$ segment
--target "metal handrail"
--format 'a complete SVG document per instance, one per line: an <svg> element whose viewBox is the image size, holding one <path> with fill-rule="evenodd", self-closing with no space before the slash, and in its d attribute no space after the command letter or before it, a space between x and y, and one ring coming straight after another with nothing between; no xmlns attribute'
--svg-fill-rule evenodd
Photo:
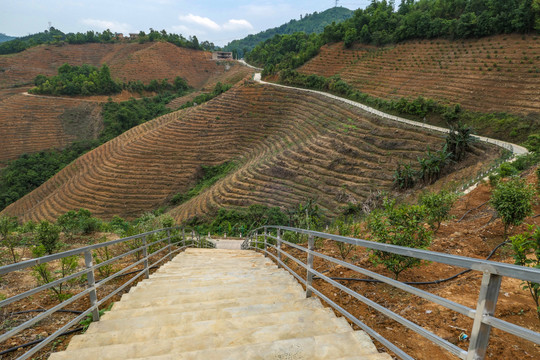
<svg viewBox="0 0 540 360"><path fill-rule="evenodd" d="M313 286L313 278L316 276L397 322L421 335L432 342L464 360L484 359L488 344L491 328L494 327L540 345L540 333L496 318L494 314L502 277L510 277L525 281L540 282L540 269L531 268L503 263L381 243L309 230L280 226L264 226L250 232L242 245L242 249L252 249L260 251L274 259L280 267L284 267L306 287L306 297L315 294L401 358L409 360L413 358L401 349L344 309ZM322 238L367 248L465 268L484 273L476 309L470 308L450 300L352 264L315 251L315 238ZM314 256L347 268L364 275L430 301L474 320L471 332L469 349L466 351L364 296L314 269L313 264ZM308 248L282 239L282 235L284 231L308 235ZM282 249L283 244L301 251L308 257L305 263ZM306 270L305 279L296 273L282 260L284 256ZM271 234L269 230L275 231L276 235Z"/></svg>
<svg viewBox="0 0 540 360"><path fill-rule="evenodd" d="M0 301L0 309L11 304L70 280L87 275L87 288L77 294L0 335L0 342L5 341L72 303L86 296L90 296L90 307L32 348L17 358L17 360L27 359L42 349L71 327L79 323L86 315L91 313L94 321L99 321L99 307L142 276L149 278L149 270L167 259L171 260L173 255L189 247L211 247L215 246L193 230L186 237L186 229L181 227L171 227L148 232L124 238L88 246L0 267L0 275L6 274L75 255L84 255L85 261L85 268L72 274ZM92 250L127 242L134 240L142 240L142 245L98 264L93 264ZM144 254L140 259L109 276L99 281L95 282L95 270L119 260L129 255L141 252ZM138 270L132 278L102 298L98 299L97 289L117 277L125 275L127 271L132 269L143 263L142 269ZM164 237L148 243L147 238L155 234L163 234ZM149 254L148 248L160 245L157 250ZM148 260L156 256L161 257L150 265ZM179 241L172 242L178 235ZM163 257L159 254L166 252Z"/></svg>

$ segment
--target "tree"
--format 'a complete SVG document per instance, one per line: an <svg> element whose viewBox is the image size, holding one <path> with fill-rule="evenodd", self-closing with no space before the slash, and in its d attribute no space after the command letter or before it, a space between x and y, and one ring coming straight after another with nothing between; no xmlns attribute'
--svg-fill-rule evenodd
<svg viewBox="0 0 540 360"><path fill-rule="evenodd" d="M386 200L384 210L376 210L371 213L367 221L368 228L371 232L372 237L379 242L394 245L424 249L428 247L432 239L432 232L426 229L423 225L427 217L427 212L424 206L414 205L396 205L395 200L391 201ZM391 253L379 250L371 250L371 260L375 265L382 264L398 279L399 274L405 270L421 265L421 260L416 258Z"/></svg>
<svg viewBox="0 0 540 360"><path fill-rule="evenodd" d="M46 220L42 220L35 230L37 231L36 238L46 254L53 254L59 247L59 238L60 228Z"/></svg>
<svg viewBox="0 0 540 360"><path fill-rule="evenodd" d="M540 270L540 227L529 226L529 231L522 234L519 234L510 238L514 252L514 260L516 265L532 267ZM523 289L528 289L536 305L537 318L540 320L540 284L535 282L527 281L523 285Z"/></svg>
<svg viewBox="0 0 540 360"><path fill-rule="evenodd" d="M506 240L509 228L511 225L516 226L521 224L526 217L532 214L532 203L535 192L531 186L526 184L524 180L517 178L515 178L505 182L500 182L493 191L490 201L490 204L494 207L501 219L504 225L504 239Z"/></svg>
<svg viewBox="0 0 540 360"><path fill-rule="evenodd" d="M424 194L420 197L420 204L426 208L428 222L435 233L440 229L441 222L450 218L450 211L456 198L456 195L446 190L443 190L438 193L432 192Z"/></svg>
<svg viewBox="0 0 540 360"><path fill-rule="evenodd" d="M471 145L476 139L472 136L473 132L472 128L460 122L455 125L450 125L450 130L446 138L446 146L447 150L451 155L453 160L460 161L464 158L466 153L470 150ZM454 110L455 113L458 110Z"/></svg>
<svg viewBox="0 0 540 360"><path fill-rule="evenodd" d="M17 237L13 233L18 226L18 222L16 217L0 216L0 244L8 248L12 256L13 262L17 262L17 255L15 249L17 242Z"/></svg>

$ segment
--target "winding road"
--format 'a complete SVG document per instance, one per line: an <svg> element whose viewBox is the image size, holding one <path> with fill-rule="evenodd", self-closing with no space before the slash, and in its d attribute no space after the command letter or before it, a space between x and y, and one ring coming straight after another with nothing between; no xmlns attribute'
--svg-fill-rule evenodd
<svg viewBox="0 0 540 360"><path fill-rule="evenodd" d="M324 92L315 90L300 88L262 81L261 73L254 73L254 81L264 84L285 88L319 94L335 100L343 102L349 105L354 106L372 114L376 115L382 118L403 123L422 128L449 134L450 130L446 128L430 125L396 116L385 113L381 111L357 102ZM498 146L504 149L511 151L515 156L527 154L528 150L524 147L519 145L491 138L481 136L473 135L473 137L480 141ZM250 65L249 65L242 60L241 63L252 68L258 69Z"/></svg>

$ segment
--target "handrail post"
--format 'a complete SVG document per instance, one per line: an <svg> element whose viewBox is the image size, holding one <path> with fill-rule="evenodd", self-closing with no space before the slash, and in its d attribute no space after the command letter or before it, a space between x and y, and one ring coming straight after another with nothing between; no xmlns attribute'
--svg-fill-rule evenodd
<svg viewBox="0 0 540 360"><path fill-rule="evenodd" d="M281 257L282 259L281 252L281 229L277 229L277 249L278 263L278 267L281 268Z"/></svg>
<svg viewBox="0 0 540 360"><path fill-rule="evenodd" d="M143 239L143 248L144 266L144 270L145 274L144 276L147 280L149 277L149 268L148 253L148 249L146 236L144 236Z"/></svg>
<svg viewBox="0 0 540 360"><path fill-rule="evenodd" d="M307 258L307 264L306 287L306 297L309 298L312 296L312 290L313 272L311 271L313 268L314 259L314 255L312 253L308 253ZM308 240L308 250L313 251L315 250L315 239L313 235L309 235Z"/></svg>
<svg viewBox="0 0 540 360"><path fill-rule="evenodd" d="M187 246L186 245L186 239L185 232L185 228L182 228L182 233L183 243L183 247Z"/></svg>
<svg viewBox="0 0 540 360"><path fill-rule="evenodd" d="M92 307L96 305L97 301L97 294L95 284L95 278L92 255L90 250L86 250L84 253L85 263L85 267L91 270L87 274L87 282L88 288L92 289L89 294L90 299L90 303ZM93 321L99 321L100 316L99 315L99 310L97 306L92 312Z"/></svg>
<svg viewBox="0 0 540 360"><path fill-rule="evenodd" d="M268 228L264 227L264 256L267 257L268 257L267 250L267 229Z"/></svg>
<svg viewBox="0 0 540 360"><path fill-rule="evenodd" d="M167 230L168 245L168 249L169 257L168 255L169 260L172 260L172 251L171 238L170 229Z"/></svg>
<svg viewBox="0 0 540 360"><path fill-rule="evenodd" d="M260 249L259 248L259 241L258 236L259 238L258 231L255 231L255 242L256 250Z"/></svg>
<svg viewBox="0 0 540 360"><path fill-rule="evenodd" d="M478 302L474 321L471 333L470 342L466 360L481 360L485 358L487 348L491 329L490 325L482 323L484 316L491 316L494 314L501 285L502 276L490 273L486 271L483 275Z"/></svg>

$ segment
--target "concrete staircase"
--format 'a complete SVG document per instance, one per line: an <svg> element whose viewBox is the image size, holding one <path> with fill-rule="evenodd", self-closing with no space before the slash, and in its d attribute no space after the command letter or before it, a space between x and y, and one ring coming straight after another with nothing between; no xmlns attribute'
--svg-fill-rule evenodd
<svg viewBox="0 0 540 360"><path fill-rule="evenodd" d="M163 266L146 280L134 287L98 322L92 323L86 333L73 337L66 351L54 353L48 358L53 360L136 359L162 360L193 359L310 359L351 359L388 360L393 359L387 354L378 352L371 340L363 331L353 331L344 318L336 318L333 311L322 306L319 300L305 298L305 293L297 281L286 271L277 268L275 264L261 255L250 251L211 249L188 249Z"/></svg>

